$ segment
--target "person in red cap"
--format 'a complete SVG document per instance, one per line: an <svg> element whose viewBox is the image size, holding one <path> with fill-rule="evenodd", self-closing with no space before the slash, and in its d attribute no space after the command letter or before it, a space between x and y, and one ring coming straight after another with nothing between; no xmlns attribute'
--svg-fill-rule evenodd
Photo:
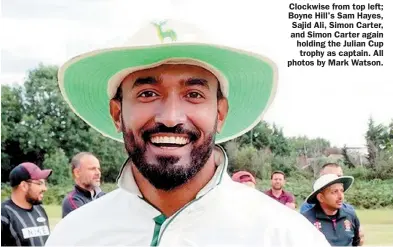
<svg viewBox="0 0 393 247"><path fill-rule="evenodd" d="M246 185L251 187L254 188L256 187L256 183L255 179L252 174L246 171L241 171L234 173L232 176L232 180Z"/></svg>
<svg viewBox="0 0 393 247"><path fill-rule="evenodd" d="M29 162L25 162L12 169L9 176L10 184L12 188L11 198L2 203L1 210L1 246L44 246L47 239L50 233L49 221L45 209L41 206L44 194L47 189L46 184L46 180L52 173L51 169L42 170L36 165Z"/></svg>

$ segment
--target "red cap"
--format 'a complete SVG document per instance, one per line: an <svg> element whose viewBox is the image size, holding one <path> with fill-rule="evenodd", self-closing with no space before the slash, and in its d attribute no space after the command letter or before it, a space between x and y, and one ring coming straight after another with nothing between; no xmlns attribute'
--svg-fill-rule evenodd
<svg viewBox="0 0 393 247"><path fill-rule="evenodd" d="M232 180L236 182L242 183L247 182L251 182L255 184L257 184L256 183L255 179L252 174L246 171L241 171L234 173L232 176Z"/></svg>
<svg viewBox="0 0 393 247"><path fill-rule="evenodd" d="M36 165L33 163L29 162L25 162L20 164L13 169L10 173L10 183L12 187L18 185L23 181L26 181L30 179L34 180L45 179L46 179L52 174L52 170L48 169L42 170Z"/></svg>

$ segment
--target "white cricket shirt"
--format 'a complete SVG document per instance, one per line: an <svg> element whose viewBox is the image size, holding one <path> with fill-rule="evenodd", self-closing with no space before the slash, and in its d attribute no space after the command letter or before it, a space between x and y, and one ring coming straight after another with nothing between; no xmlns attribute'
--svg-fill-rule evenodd
<svg viewBox="0 0 393 247"><path fill-rule="evenodd" d="M118 179L118 188L112 192L75 210L57 224L46 243L46 246L60 245L65 246L112 246L116 245L133 246L252 246L274 247L309 246L330 247L323 234L318 231L310 222L299 213L281 204L259 191L239 183L233 182L227 173L227 164L228 160L225 153L224 163L217 167L214 177L200 192L195 199L169 218L165 218L157 209L143 199L134 179L129 163L124 165Z"/></svg>

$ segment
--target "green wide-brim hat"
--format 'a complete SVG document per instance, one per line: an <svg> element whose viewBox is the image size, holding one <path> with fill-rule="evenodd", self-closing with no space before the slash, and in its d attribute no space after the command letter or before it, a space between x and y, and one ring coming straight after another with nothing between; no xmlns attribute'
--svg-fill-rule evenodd
<svg viewBox="0 0 393 247"><path fill-rule="evenodd" d="M164 22L149 23L136 33L126 46L113 48L107 48L86 53L73 58L64 64L59 70L58 77L60 90L65 100L76 114L94 129L106 136L118 141L123 142L122 134L117 131L110 115L109 105L123 79L132 72L143 69L155 67L165 63L197 65L209 70L218 78L222 92L228 98L229 110L222 131L216 135L216 144L221 143L235 138L247 132L257 125L273 100L277 86L277 69L275 64L267 58L258 54L213 43L204 41L205 37L199 30L189 24L168 20Z"/></svg>

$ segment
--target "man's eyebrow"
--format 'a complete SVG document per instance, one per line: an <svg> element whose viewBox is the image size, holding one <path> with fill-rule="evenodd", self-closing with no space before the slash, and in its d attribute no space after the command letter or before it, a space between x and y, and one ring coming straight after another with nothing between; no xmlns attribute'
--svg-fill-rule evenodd
<svg viewBox="0 0 393 247"><path fill-rule="evenodd" d="M133 88L143 85L147 85L156 84L158 83L157 79L153 77L140 77L142 78L137 78L134 83L132 87Z"/></svg>
<svg viewBox="0 0 393 247"><path fill-rule="evenodd" d="M200 78L191 78L185 81L185 86L199 85L207 88L208 90L209 88L208 81L204 79Z"/></svg>

